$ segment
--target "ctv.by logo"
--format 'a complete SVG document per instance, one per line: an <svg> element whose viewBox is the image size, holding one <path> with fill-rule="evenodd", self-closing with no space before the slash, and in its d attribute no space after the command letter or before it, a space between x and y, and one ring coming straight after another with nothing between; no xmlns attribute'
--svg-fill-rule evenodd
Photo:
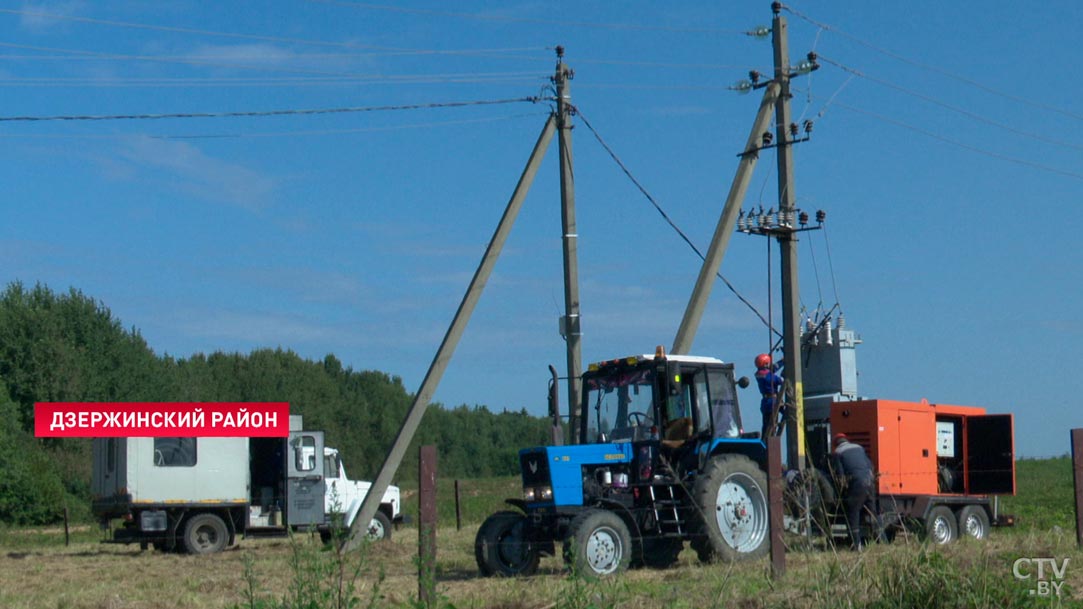
<svg viewBox="0 0 1083 609"><path fill-rule="evenodd" d="M1053 596L1060 596L1063 582L1070 559L1066 558L1059 561L1053 558L1019 558L1014 561L1012 568L1013 575L1018 580L1029 580L1035 578L1035 586L1029 590L1030 595L1046 597Z"/></svg>

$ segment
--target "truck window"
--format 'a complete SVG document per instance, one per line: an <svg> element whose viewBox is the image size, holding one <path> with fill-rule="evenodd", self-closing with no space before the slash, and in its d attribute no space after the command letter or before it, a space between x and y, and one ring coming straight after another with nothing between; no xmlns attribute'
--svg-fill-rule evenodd
<svg viewBox="0 0 1083 609"><path fill-rule="evenodd" d="M190 467L195 465L197 457L196 444L196 438L187 437L183 438L177 438L155 437L154 442L154 466L169 467Z"/></svg>
<svg viewBox="0 0 1083 609"><path fill-rule="evenodd" d="M334 479L339 477L339 463L337 455L325 455L324 460L324 477L330 479Z"/></svg>
<svg viewBox="0 0 1083 609"><path fill-rule="evenodd" d="M316 447L315 438L311 436L302 436L299 443L294 446L295 458L295 467L298 472L307 472L315 469L317 462L315 452Z"/></svg>

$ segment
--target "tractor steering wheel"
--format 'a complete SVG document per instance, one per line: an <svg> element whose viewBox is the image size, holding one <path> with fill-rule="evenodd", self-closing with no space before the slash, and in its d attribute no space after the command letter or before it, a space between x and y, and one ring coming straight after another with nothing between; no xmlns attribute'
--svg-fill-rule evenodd
<svg viewBox="0 0 1083 609"><path fill-rule="evenodd" d="M651 418L647 414L643 412L632 412L628 414L628 417L633 424L637 426L649 426L652 422Z"/></svg>

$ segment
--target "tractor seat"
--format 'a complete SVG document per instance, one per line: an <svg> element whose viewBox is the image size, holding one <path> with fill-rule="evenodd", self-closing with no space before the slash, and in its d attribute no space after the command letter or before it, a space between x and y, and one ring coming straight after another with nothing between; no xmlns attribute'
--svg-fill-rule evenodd
<svg viewBox="0 0 1083 609"><path fill-rule="evenodd" d="M685 442L693 437L693 425L691 417L682 417L669 422L665 429L665 433L661 442L662 446L671 449L676 449L681 447Z"/></svg>

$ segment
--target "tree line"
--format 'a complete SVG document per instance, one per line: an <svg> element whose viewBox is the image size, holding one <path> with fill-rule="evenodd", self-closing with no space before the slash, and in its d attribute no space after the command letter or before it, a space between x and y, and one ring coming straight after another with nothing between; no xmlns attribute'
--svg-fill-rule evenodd
<svg viewBox="0 0 1083 609"><path fill-rule="evenodd" d="M101 303L75 289L60 294L41 284L31 288L12 282L0 295L0 524L41 524L55 521L66 507L78 517L89 518L91 450L89 438L38 439L33 436L33 406L35 402L151 401L290 402L292 414L304 414L306 428L325 430L327 444L339 449L351 479L373 479L414 398L397 377L382 371L355 371L330 354L319 361L306 360L288 349L260 349L247 353L200 353L184 358L156 354L135 328L127 328ZM440 475L466 478L517 474L519 448L547 443L549 419L528 415L526 410L493 412L484 406L461 405L450 409L436 403L430 407L398 473L397 480L416 480L418 446L432 443L438 447Z"/></svg>

